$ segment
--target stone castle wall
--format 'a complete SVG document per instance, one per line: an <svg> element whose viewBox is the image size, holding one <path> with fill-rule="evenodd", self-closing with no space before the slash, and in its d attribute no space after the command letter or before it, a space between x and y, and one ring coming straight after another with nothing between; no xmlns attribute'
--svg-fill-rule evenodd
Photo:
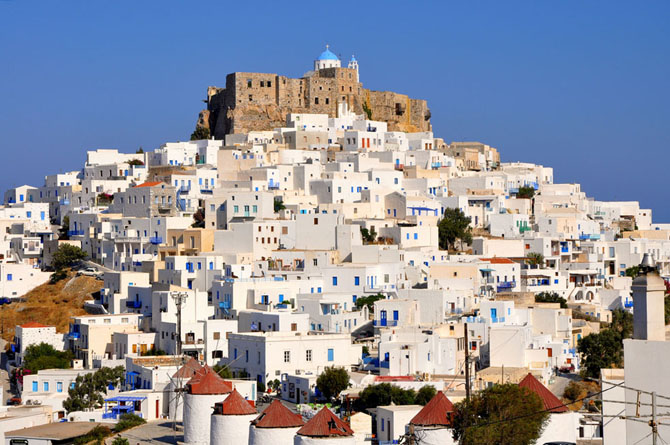
<svg viewBox="0 0 670 445"><path fill-rule="evenodd" d="M425 100L413 99L405 95L392 92L382 92L365 89L357 79L356 70L348 68L327 68L298 79L266 73L251 73L237 72L226 75L226 88L208 87L207 110L203 110L200 114L197 125L207 127L215 138L221 139L227 134L254 131L271 130L285 125L287 113L310 113L327 114L331 117L337 117L338 103L346 102L351 110L358 114L364 113L363 104L367 103L372 112L372 120L388 122L390 131L402 131L413 132L430 130L430 112Z"/></svg>

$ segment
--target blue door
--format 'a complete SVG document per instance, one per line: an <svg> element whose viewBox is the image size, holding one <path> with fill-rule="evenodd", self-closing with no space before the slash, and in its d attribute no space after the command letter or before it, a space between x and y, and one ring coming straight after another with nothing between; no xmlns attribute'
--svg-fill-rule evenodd
<svg viewBox="0 0 670 445"><path fill-rule="evenodd" d="M490 312L492 321L496 322L495 321L497 318L497 309L495 308L491 308Z"/></svg>
<svg viewBox="0 0 670 445"><path fill-rule="evenodd" d="M399 314L397 310L394 310L393 313L393 320L397 322L399 318Z"/></svg>
<svg viewBox="0 0 670 445"><path fill-rule="evenodd" d="M382 310L380 313L380 325L383 326L387 326L387 314L386 310Z"/></svg>

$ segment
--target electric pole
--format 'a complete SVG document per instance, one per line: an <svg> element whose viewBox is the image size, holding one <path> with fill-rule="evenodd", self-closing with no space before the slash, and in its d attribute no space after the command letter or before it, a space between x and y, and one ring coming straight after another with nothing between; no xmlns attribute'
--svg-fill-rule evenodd
<svg viewBox="0 0 670 445"><path fill-rule="evenodd" d="M657 445L658 431L657 423L656 419L657 415L656 404L656 393L655 391L651 393L652 405L652 420L650 421L650 425L652 429L652 445Z"/></svg>
<svg viewBox="0 0 670 445"><path fill-rule="evenodd" d="M186 300L188 296L188 292L171 292L171 296L175 303L177 310L177 355L180 356L182 355L182 336L181 315L182 305Z"/></svg>
<svg viewBox="0 0 670 445"><path fill-rule="evenodd" d="M465 352L465 378L466 400L470 401L470 372L469 353L468 330L467 321L464 325L464 330Z"/></svg>

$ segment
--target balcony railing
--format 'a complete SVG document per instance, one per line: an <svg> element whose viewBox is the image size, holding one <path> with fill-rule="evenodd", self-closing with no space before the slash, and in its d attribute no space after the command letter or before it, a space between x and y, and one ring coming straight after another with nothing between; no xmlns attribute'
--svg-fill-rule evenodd
<svg viewBox="0 0 670 445"><path fill-rule="evenodd" d="M142 307L142 302L140 301L139 301L130 300L126 301L126 307L131 308L137 309Z"/></svg>
<svg viewBox="0 0 670 445"><path fill-rule="evenodd" d="M388 369L390 366L390 364L388 360L383 360L385 361L380 361L380 367Z"/></svg>
<svg viewBox="0 0 670 445"><path fill-rule="evenodd" d="M220 302L219 303L219 308L224 309L230 309L230 302L228 301L222 301Z"/></svg>
<svg viewBox="0 0 670 445"><path fill-rule="evenodd" d="M497 287L500 289L508 289L515 288L516 286L516 282L514 281L505 281L497 283Z"/></svg>
<svg viewBox="0 0 670 445"><path fill-rule="evenodd" d="M150 243L156 245L158 245L163 243L162 237L150 237Z"/></svg>
<svg viewBox="0 0 670 445"><path fill-rule="evenodd" d="M624 303L624 307L627 308L633 308L634 304L633 306L633 301L625 301Z"/></svg>
<svg viewBox="0 0 670 445"><path fill-rule="evenodd" d="M75 340L80 338L80 333L78 332L69 332L68 334L68 338L72 340Z"/></svg>
<svg viewBox="0 0 670 445"><path fill-rule="evenodd" d="M68 232L68 236L83 236L84 234L84 230L69 230Z"/></svg>
<svg viewBox="0 0 670 445"><path fill-rule="evenodd" d="M381 320L373 320L373 326L392 327L394 327L398 325L398 320L379 319Z"/></svg>
<svg viewBox="0 0 670 445"><path fill-rule="evenodd" d="M505 317L494 317L491 319L492 323L504 323L505 321Z"/></svg>

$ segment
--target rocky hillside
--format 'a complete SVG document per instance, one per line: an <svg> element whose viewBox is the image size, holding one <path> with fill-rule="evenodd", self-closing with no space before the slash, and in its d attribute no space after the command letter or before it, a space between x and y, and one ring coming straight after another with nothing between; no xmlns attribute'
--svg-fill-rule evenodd
<svg viewBox="0 0 670 445"><path fill-rule="evenodd" d="M91 299L91 294L100 290L102 286L102 281L86 276L75 276L74 272L69 272L67 278L55 284L45 283L31 290L18 302L7 305L0 306L0 317L3 327L2 338L8 341L12 340L14 336L15 326L31 322L37 322L47 325L56 325L58 332L67 332L70 321L70 317L85 314L84 305L85 300Z"/></svg>

